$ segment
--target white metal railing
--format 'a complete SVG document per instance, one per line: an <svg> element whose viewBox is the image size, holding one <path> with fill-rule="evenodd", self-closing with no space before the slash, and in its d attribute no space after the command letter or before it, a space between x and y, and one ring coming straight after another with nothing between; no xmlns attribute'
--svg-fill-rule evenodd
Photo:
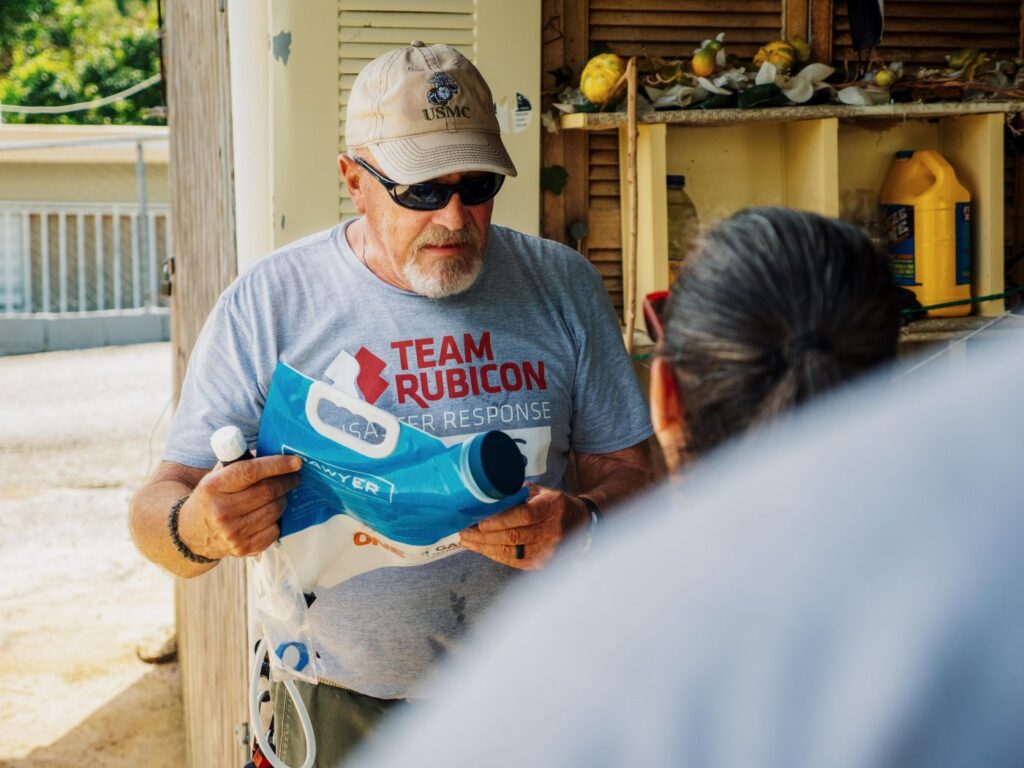
<svg viewBox="0 0 1024 768"><path fill-rule="evenodd" d="M148 204L144 213L136 203L104 204L0 202L0 313L72 313L160 306L166 304L160 295L160 267L171 252L168 204Z"/></svg>

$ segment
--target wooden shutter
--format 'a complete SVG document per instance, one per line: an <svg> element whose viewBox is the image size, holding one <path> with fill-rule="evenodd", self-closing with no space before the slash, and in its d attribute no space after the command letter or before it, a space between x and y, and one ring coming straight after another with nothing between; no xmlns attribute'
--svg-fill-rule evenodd
<svg viewBox="0 0 1024 768"><path fill-rule="evenodd" d="M783 0L590 0L587 16L589 43L604 43L622 57L637 56L642 72L645 53L672 58L689 57L702 42L724 32L727 51L750 59L762 45L780 36L783 28ZM623 277L622 273L621 212L619 196L619 165L617 131L597 132L588 134L587 218L590 229L584 251L600 272L616 307L621 314Z"/></svg>
<svg viewBox="0 0 1024 768"><path fill-rule="evenodd" d="M339 152L344 152L345 113L349 94L357 74L369 61L390 50L407 45L415 39L430 44L447 44L458 48L470 58L476 59L476 0L338 0L339 46ZM344 181L339 181L340 214L344 219L357 213L347 195Z"/></svg>
<svg viewBox="0 0 1024 768"><path fill-rule="evenodd" d="M1020 48L1022 3L1018 0L886 0L884 30L882 44L875 49L875 55L887 61L901 61L905 64L924 65L945 65L945 55L964 48L977 48L1004 58L1017 57ZM833 60L841 65L845 57L855 61L856 52L852 50L846 0L834 0L833 15Z"/></svg>
<svg viewBox="0 0 1024 768"><path fill-rule="evenodd" d="M606 43L621 56L643 56L645 52L674 58L691 55L703 40L712 38L725 31L727 49L742 57L749 58L765 43L779 36L782 28L782 0L590 0L589 17L591 41Z"/></svg>

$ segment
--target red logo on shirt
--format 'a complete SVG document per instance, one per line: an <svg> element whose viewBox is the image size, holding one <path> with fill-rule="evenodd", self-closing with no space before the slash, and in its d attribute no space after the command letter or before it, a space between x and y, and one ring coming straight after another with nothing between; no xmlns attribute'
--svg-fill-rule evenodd
<svg viewBox="0 0 1024 768"><path fill-rule="evenodd" d="M496 359L490 332L485 330L478 336L469 333L443 336L439 338L425 337L391 342L390 347L398 354L397 371L392 377L398 406L413 403L426 410L435 402L521 391L543 391L547 389L545 365L543 360L529 361ZM374 405L392 382L381 374L388 364L364 346L352 357L358 365L355 385L366 402Z"/></svg>
<svg viewBox="0 0 1024 768"><path fill-rule="evenodd" d="M354 357L359 365L359 373L356 379L356 384L366 402L374 404L387 388L388 382L380 374L386 366L385 362L364 347L361 347Z"/></svg>

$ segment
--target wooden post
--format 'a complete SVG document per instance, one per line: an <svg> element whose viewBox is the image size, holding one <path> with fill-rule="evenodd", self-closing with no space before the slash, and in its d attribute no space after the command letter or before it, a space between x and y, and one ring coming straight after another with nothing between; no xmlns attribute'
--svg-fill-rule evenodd
<svg viewBox="0 0 1024 768"><path fill-rule="evenodd" d="M833 0L811 0L811 38L812 60L825 63L831 63L833 59L833 44L834 4Z"/></svg>
<svg viewBox="0 0 1024 768"><path fill-rule="evenodd" d="M543 95L541 109L546 109L549 98L553 102L557 97L550 72L563 65L566 60L566 42L564 8L564 0L542 0L542 89L549 92ZM563 196L549 192L542 192L541 233L544 237L566 243L568 228ZM566 167L565 152L565 132L541 130L541 167L558 166Z"/></svg>
<svg viewBox="0 0 1024 768"><path fill-rule="evenodd" d="M176 0L167 4L165 48L168 68L167 88L171 155L169 171L173 217L174 266L171 325L176 399L196 336L220 293L236 277L236 260L226 4L206 0ZM241 766L249 757L235 729L247 720L246 672L249 655L246 629L245 574L242 561L228 560L203 577L175 583L176 616L184 705L185 732L182 741L188 767Z"/></svg>
<svg viewBox="0 0 1024 768"><path fill-rule="evenodd" d="M786 39L791 39L798 36L808 41L810 33L810 25L809 10L810 0L783 0L782 36Z"/></svg>
<svg viewBox="0 0 1024 768"><path fill-rule="evenodd" d="M635 56L628 60L626 73L627 93L627 178L628 200L628 255L624 286L624 304L625 344L627 352L633 354L637 299L636 290L638 230L637 145L637 81Z"/></svg>
<svg viewBox="0 0 1024 768"><path fill-rule="evenodd" d="M541 231L544 237L575 246L568 236L569 226L576 221L587 221L589 204L588 137L585 131L559 132L555 134L543 130L541 166L561 165L568 171L568 182L561 195L543 194ZM578 78L586 62L589 47L588 0L542 0L542 73L564 65L570 69L578 86ZM581 250L585 255L588 249L586 239L581 245Z"/></svg>

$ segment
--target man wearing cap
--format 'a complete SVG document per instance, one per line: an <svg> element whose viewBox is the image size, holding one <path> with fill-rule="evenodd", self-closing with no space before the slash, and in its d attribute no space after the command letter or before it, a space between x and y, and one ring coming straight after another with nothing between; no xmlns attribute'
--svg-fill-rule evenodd
<svg viewBox="0 0 1024 768"><path fill-rule="evenodd" d="M426 695L417 685L436 659L457 642L519 569L540 569L558 549L579 553L597 524L600 512L650 481L646 442L651 432L646 406L624 350L613 308L597 272L576 250L490 224L494 197L515 168L502 143L489 88L474 65L450 46L415 44L385 54L364 67L352 88L346 122L347 151L338 163L360 217L296 242L263 259L224 292L196 343L161 465L132 501L132 533L144 555L182 577L210 571L221 557L257 554L275 541L287 492L297 484L298 458L272 455L219 468L209 446L210 434L223 425L236 424L253 445L274 366L281 361L314 379L330 379L407 424L448 440L501 429L517 440L525 459L530 499L461 533L461 551L423 566L372 570L327 589L318 588L309 614L323 671L321 685L301 688L316 730L318 765L334 765L393 701ZM306 748L289 701L274 695L277 752L292 764L301 763ZM564 491L569 452L573 452L579 496Z"/></svg>

